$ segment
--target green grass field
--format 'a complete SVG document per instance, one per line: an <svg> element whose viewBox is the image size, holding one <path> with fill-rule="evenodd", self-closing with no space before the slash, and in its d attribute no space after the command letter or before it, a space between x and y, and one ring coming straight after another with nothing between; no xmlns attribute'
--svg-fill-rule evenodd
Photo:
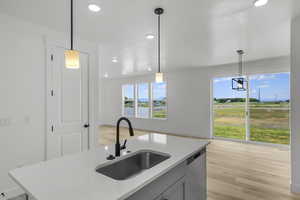
<svg viewBox="0 0 300 200"><path fill-rule="evenodd" d="M163 118L161 119L167 118L167 114L165 109L160 109L162 110L157 110L153 111L153 117L156 118Z"/></svg>
<svg viewBox="0 0 300 200"><path fill-rule="evenodd" d="M249 111L250 133L250 140L255 141L272 143L281 144L289 144L290 142L289 112L289 103L251 103ZM214 105L214 135L220 137L238 139L245 140L245 117L246 115L245 110L244 103L220 103Z"/></svg>

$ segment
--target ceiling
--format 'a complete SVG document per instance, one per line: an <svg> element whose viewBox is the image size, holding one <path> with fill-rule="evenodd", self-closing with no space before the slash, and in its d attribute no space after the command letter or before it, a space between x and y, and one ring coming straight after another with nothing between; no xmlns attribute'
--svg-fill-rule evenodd
<svg viewBox="0 0 300 200"><path fill-rule="evenodd" d="M298 14L300 9L299 0L270 0L266 6L258 8L253 7L253 0L76 0L76 32L79 37L99 44L100 52L101 76L106 73L110 77L119 77L138 74L153 73L156 69L156 40L146 40L145 35L149 33L156 34L157 24L157 18L153 13L153 9L161 5L165 10L162 20L162 71L173 70L181 68L211 66L236 62L237 58L236 49L244 49L246 53L245 60L252 60L289 55L290 51L290 22L293 15ZM69 27L68 12L69 0L0 0L0 12L20 18L41 25L46 26L54 30L69 33ZM98 14L90 12L87 7L90 2L95 2L101 6L101 10ZM117 57L118 63L112 63L112 57Z"/></svg>

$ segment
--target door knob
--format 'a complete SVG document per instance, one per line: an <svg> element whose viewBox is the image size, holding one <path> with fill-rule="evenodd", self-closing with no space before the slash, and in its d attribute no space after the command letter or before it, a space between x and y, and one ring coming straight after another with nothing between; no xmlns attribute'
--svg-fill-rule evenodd
<svg viewBox="0 0 300 200"><path fill-rule="evenodd" d="M85 123L84 128L87 128L91 125L87 124L86 124Z"/></svg>

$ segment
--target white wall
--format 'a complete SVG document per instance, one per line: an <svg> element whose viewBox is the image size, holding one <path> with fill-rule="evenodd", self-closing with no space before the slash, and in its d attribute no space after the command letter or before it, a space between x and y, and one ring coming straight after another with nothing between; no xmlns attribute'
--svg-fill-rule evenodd
<svg viewBox="0 0 300 200"><path fill-rule="evenodd" d="M298 105L300 101L300 92L299 88L300 82L300 42L300 16L292 20L291 43L291 134L291 158L292 180L291 184L292 191L300 193L300 125L299 121L300 117L300 106Z"/></svg>
<svg viewBox="0 0 300 200"><path fill-rule="evenodd" d="M45 159L45 83L45 75L46 53L45 38L53 38L65 40L65 34L61 34L50 30L46 28L22 21L12 17L0 14L0 95L0 188L0 192L15 192L14 188L18 189L14 183L8 176L8 171L17 167L41 161ZM96 101L98 89L95 83L91 91L96 97L89 102ZM91 64L96 67L96 58ZM91 71L98 78L97 72Z"/></svg>
<svg viewBox="0 0 300 200"><path fill-rule="evenodd" d="M168 106L168 120L142 119L132 119L133 126L136 128L157 131L187 135L206 138L210 138L211 134L211 127L210 123L211 113L211 79L214 77L219 77L235 75L237 74L237 64L210 67L195 69L190 69L166 73ZM102 79L101 96L101 124L114 125L120 116L122 111L121 102L122 93L121 88L122 84L149 81L154 80L154 75L147 75L149 76L132 77L117 79ZM289 57L279 57L281 58L276 58L250 62L245 64L245 73L250 74L263 73L290 72L290 64Z"/></svg>

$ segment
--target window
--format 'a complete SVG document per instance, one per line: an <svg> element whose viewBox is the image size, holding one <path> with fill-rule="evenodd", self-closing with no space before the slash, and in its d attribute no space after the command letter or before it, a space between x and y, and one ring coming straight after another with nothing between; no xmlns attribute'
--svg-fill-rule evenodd
<svg viewBox="0 0 300 200"><path fill-rule="evenodd" d="M290 142L290 125L289 121L290 111L290 73L277 73L275 74L260 74L247 76L249 90L240 92L234 91L231 88L231 77L219 78L214 79L214 102L213 106L214 116L214 136L218 137L236 139L249 141L288 145Z"/></svg>
<svg viewBox="0 0 300 200"><path fill-rule="evenodd" d="M250 90L249 113L249 131L250 137L248 138L252 141L273 143L280 144L289 144L290 142L290 96L290 73L279 73L277 74L261 74L249 77L251 90Z"/></svg>
<svg viewBox="0 0 300 200"><path fill-rule="evenodd" d="M146 118L163 119L167 118L167 87L166 83L141 83L137 84L124 85L122 86L123 98L123 115L129 117Z"/></svg>
<svg viewBox="0 0 300 200"><path fill-rule="evenodd" d="M149 118L150 114L149 91L149 84L147 83L137 84L137 92L138 90L137 96L138 94L137 101L137 117L142 118Z"/></svg>
<svg viewBox="0 0 300 200"><path fill-rule="evenodd" d="M233 90L231 85L232 77L226 77L224 78L220 78L214 79L214 100L213 104L214 120L214 136L218 137L235 139L244 140L246 139L246 112L245 108L246 104L246 91L239 91Z"/></svg>
<svg viewBox="0 0 300 200"><path fill-rule="evenodd" d="M135 115L135 89L134 85L124 85L122 89L123 91L123 115L130 117L134 117Z"/></svg>
<svg viewBox="0 0 300 200"><path fill-rule="evenodd" d="M155 118L167 118L167 114L166 103L167 105L166 99L167 101L166 94L166 83L153 83L152 86L152 117Z"/></svg>

